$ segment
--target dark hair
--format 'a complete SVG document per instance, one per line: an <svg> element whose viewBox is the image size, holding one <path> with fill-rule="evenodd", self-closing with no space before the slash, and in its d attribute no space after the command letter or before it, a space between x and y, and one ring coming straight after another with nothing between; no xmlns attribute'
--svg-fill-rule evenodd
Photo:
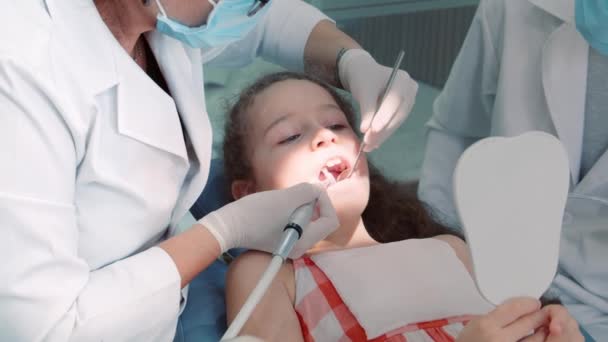
<svg viewBox="0 0 608 342"><path fill-rule="evenodd" d="M414 238L426 238L444 234L458 235L454 232L435 221L426 207L419 199L408 184L388 180L374 166L369 164L370 196L368 204L362 215L365 226L369 234L378 242L391 242ZM231 107L225 128L225 135L223 147L224 167L228 187L236 180L251 178L252 169L246 148L246 138L248 131L247 111L253 103L257 95L274 84L287 80L305 80L316 84L324 89L329 93L346 116L351 127L355 127L355 112L350 103L328 84L316 78L304 74L289 72L281 72L264 76L259 79L241 93L235 104Z"/></svg>

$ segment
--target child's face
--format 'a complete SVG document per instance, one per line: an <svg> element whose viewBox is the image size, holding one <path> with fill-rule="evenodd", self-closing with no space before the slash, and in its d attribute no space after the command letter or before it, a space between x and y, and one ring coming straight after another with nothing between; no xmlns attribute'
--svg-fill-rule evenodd
<svg viewBox="0 0 608 342"><path fill-rule="evenodd" d="M323 88L311 82L303 80L287 80L276 83L257 95L253 104L246 113L249 126L246 143L253 171L253 180L234 182L233 187L233 195L238 198L253 192L285 188L304 182L322 182L327 176L337 178L343 172L343 178L353 165L359 146L359 140L343 113L330 94ZM341 219L349 219L355 215L360 216L367 204L369 192L368 165L363 154L352 176L329 187L328 193Z"/></svg>

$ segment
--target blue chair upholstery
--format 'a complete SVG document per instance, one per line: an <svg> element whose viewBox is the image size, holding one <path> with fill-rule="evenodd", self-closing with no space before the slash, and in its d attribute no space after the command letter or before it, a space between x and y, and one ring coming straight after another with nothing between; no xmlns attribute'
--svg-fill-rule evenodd
<svg viewBox="0 0 608 342"><path fill-rule="evenodd" d="M225 289L225 277L228 265L216 260L212 265L202 272L190 283L187 304L179 320L176 334L174 342L207 341L218 341L226 330ZM228 196L223 175L223 165L220 159L212 159L208 182L204 190L189 212L198 220L210 212L219 208L228 202Z"/></svg>
<svg viewBox="0 0 608 342"><path fill-rule="evenodd" d="M223 161L220 159L212 159L207 184L199 197L190 210L191 213L197 220L203 217L207 214L225 205L230 200L223 171Z"/></svg>

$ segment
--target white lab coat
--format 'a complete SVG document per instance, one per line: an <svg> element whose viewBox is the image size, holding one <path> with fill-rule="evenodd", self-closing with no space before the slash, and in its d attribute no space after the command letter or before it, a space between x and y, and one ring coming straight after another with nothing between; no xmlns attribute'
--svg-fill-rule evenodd
<svg viewBox="0 0 608 342"><path fill-rule="evenodd" d="M479 139L490 136L514 136L532 130L540 130L556 135L564 143L569 156L572 186L564 220L559 273L553 285L578 319L593 334L601 333L604 341L608 335L608 152L603 156L583 179L579 179L586 93L589 46L576 29L574 19L574 0L487 0L481 2L463 47L455 63L445 88L434 104L434 114L429 123L428 143L420 181L419 194L421 199L429 203L448 224L459 225L453 202L452 175L458 158L466 148Z"/></svg>
<svg viewBox="0 0 608 342"><path fill-rule="evenodd" d="M303 51L308 36L317 22L325 18L319 11L298 0L275 0L265 21L238 45L217 51L202 51L190 48L171 38L155 32L148 35L147 39L158 61L172 95L168 96L137 66L116 41L100 18L92 0L67 1L63 0L29 1L0 0L0 114L0 341L168 341L173 338L180 307L180 277L172 260L162 249L153 246L175 231L176 225L202 191L207 178L211 153L211 130L204 102L203 62L211 59L229 65L244 65L258 54L294 69L303 69ZM186 148L185 135L191 146Z"/></svg>

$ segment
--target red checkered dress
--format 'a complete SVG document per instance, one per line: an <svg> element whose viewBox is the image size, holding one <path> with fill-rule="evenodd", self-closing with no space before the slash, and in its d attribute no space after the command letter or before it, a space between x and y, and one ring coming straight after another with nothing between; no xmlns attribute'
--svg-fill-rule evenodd
<svg viewBox="0 0 608 342"><path fill-rule="evenodd" d="M306 342L327 342L332 341L347 342L372 341L376 342L383 341L397 342L430 341L453 341L472 316L462 316L408 325L388 332L371 340L367 337L365 331L340 297L334 286L321 269L308 256L294 261L294 266L296 278L296 312L299 319L303 337Z"/></svg>

